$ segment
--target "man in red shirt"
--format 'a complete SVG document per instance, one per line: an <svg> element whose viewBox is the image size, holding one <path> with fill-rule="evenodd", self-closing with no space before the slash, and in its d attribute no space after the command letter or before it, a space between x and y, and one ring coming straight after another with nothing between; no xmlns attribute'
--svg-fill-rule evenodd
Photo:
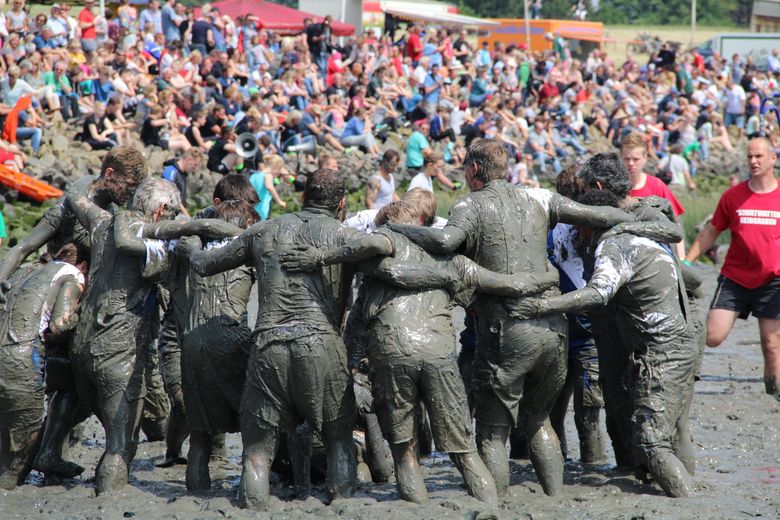
<svg viewBox="0 0 780 520"><path fill-rule="evenodd" d="M728 190L722 195L712 219L702 230L687 255L686 261L692 262L712 246L719 235L728 228L731 232L731 244L722 268L717 289L707 318L707 346L716 347L725 340L737 318L746 319L751 313L758 318L762 350L764 357L764 379L766 392L780 400L780 185L774 175L777 156L769 140L761 136L750 141L748 147L748 160L750 179Z"/></svg>
<svg viewBox="0 0 780 520"><path fill-rule="evenodd" d="M647 149L647 143L643 134L637 133L631 133L622 140L621 147L621 158L629 173L632 187L629 196L637 198L656 196L663 198L669 201L677 218L686 211L665 183L656 177L645 173L644 168L648 158ZM684 241L675 244L675 252L679 258L683 258L685 254Z"/></svg>
<svg viewBox="0 0 780 520"><path fill-rule="evenodd" d="M92 11L94 4L94 0L85 0L85 6L80 12L78 16L79 27L81 31L81 45L84 52L90 54L96 51L97 49L95 21L95 17Z"/></svg>
<svg viewBox="0 0 780 520"><path fill-rule="evenodd" d="M414 66L416 66L423 54L423 44L419 34L420 34L420 28L414 25L409 28L409 35L406 44L406 55L410 57Z"/></svg>

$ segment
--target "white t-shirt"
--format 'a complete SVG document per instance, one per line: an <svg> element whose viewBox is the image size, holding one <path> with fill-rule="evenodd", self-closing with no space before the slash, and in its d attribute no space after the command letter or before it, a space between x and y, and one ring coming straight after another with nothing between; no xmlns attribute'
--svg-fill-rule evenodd
<svg viewBox="0 0 780 520"><path fill-rule="evenodd" d="M727 91L726 98L726 112L730 114L740 114L744 113L743 103L746 99L746 94L743 88L736 83L732 88Z"/></svg>
<svg viewBox="0 0 780 520"><path fill-rule="evenodd" d="M433 193L433 187L432 178L425 174L423 171L414 176L410 183L407 191L409 191L416 188L420 188L428 191Z"/></svg>

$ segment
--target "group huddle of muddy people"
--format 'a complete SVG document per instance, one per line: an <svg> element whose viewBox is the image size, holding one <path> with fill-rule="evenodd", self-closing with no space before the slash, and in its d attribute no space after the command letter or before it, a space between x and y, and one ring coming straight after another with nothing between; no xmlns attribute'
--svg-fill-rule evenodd
<svg viewBox="0 0 780 520"><path fill-rule="evenodd" d="M419 460L434 451L445 452L464 480L466 493L494 507L510 487L509 452L528 457L546 496L562 492L566 449L561 427L572 396L582 465L605 465L605 444L599 425L604 415L617 466L673 497L692 496L695 464L688 418L704 347L722 342L738 314L754 313L763 325L766 393L777 394L780 253L776 238L763 242L765 265L748 267L772 272L760 285L729 290L728 257L706 329L693 305L700 280L691 264L727 228L732 230L731 256L761 243L747 233L765 232L755 210L728 206L754 199L729 197L732 190L747 189L765 204L780 207L774 169L776 157L767 141L758 137L747 147L751 177L728 192L684 260L673 253L684 234L667 199L630 197L630 174L617 154L598 154L558 175L557 192L507 183L508 153L498 141L477 138L469 148L464 167L470 192L455 203L446 222L437 218L433 193L416 188L380 209L368 230L346 226L344 179L333 169L321 168L306 176L302 210L260 222L256 213L257 195L244 175L224 175L213 192L213 204L192 219L179 215L182 202L176 185L147 173L146 158L133 147L115 147L106 154L99 177L83 177L0 264L3 310L0 316L0 488L23 486L32 470L60 480L77 477L85 468L63 458L63 446L74 427L95 413L105 432L105 449L95 471L96 494L116 493L127 484L141 429L149 440L165 440L164 466L184 465L188 492L210 492L209 458L225 450L225 433L240 432L243 452L238 501L242 507L261 510L268 504L272 471L290 482L301 497L310 493L312 478L321 478L331 499L351 496L359 483L396 481L398 499L422 504L429 498ZM452 312L456 305L466 309L465 329L456 348ZM250 329L247 309L253 285L257 284L257 320ZM714 319L722 312L734 313L721 338ZM24 260L45 245L46 253L30 264ZM734 225L731 212L750 218Z"/></svg>

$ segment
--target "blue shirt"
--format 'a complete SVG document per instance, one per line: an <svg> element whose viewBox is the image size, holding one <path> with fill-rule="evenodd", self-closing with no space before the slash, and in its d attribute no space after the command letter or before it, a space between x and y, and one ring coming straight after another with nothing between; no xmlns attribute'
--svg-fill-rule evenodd
<svg viewBox="0 0 780 520"><path fill-rule="evenodd" d="M352 116L346 124L343 132L341 137L343 138L362 135L364 131L365 125L362 119Z"/></svg>
<svg viewBox="0 0 780 520"><path fill-rule="evenodd" d="M167 3L162 7L161 14L161 21L164 35L165 35L166 42L177 41L181 39L180 32L175 20L176 16L174 8Z"/></svg>
<svg viewBox="0 0 780 520"><path fill-rule="evenodd" d="M104 83L106 84L101 84L99 79L95 78L92 82L92 92L94 95L96 101L107 102L110 97L114 94L115 90L114 86L109 82Z"/></svg>
<svg viewBox="0 0 780 520"><path fill-rule="evenodd" d="M425 99L427 103L431 103L438 104L440 98L441 90L441 86L439 86L427 93L426 92ZM427 88L436 85L441 78L440 74L435 77L428 73L424 82L423 86Z"/></svg>
<svg viewBox="0 0 780 520"><path fill-rule="evenodd" d="M265 186L265 178L267 174L261 171L258 171L250 176L249 181L250 183L257 193L259 198L259 202L255 207L255 209L258 214L264 220L268 219L268 216L270 212L270 204L272 200L272 196Z"/></svg>
<svg viewBox="0 0 780 520"><path fill-rule="evenodd" d="M160 10L153 12L149 9L145 9L140 13L138 21L140 30L143 30L147 23L152 23L154 29L154 33L163 33L162 18L162 14Z"/></svg>

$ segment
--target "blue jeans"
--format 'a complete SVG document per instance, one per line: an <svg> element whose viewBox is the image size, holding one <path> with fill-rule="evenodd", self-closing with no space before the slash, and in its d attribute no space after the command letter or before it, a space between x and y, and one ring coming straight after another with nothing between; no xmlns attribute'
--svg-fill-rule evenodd
<svg viewBox="0 0 780 520"><path fill-rule="evenodd" d="M556 156L550 157L544 152L534 152L534 159L539 162L540 168L543 174L546 170L546 164L548 160L552 160L553 170L556 176L561 172L562 168L561 164Z"/></svg>
<svg viewBox="0 0 780 520"><path fill-rule="evenodd" d="M738 128L743 129L745 126L745 114L733 114L726 112L724 119L724 126L727 127L736 125Z"/></svg>
<svg viewBox="0 0 780 520"><path fill-rule="evenodd" d="M569 136L565 137L561 136L561 140L563 143L572 147L578 155L584 155L587 151L579 142L577 138Z"/></svg>
<svg viewBox="0 0 780 520"><path fill-rule="evenodd" d="M30 139L32 148L34 153L37 154L40 148L42 137L42 133L41 129L37 128L27 127L17 127L16 134L17 140Z"/></svg>
<svg viewBox="0 0 780 520"><path fill-rule="evenodd" d="M79 99L79 95L74 92L69 93L60 93L59 96L61 107L61 112L64 119L67 120L72 117L77 118L81 116L80 108L78 103Z"/></svg>

